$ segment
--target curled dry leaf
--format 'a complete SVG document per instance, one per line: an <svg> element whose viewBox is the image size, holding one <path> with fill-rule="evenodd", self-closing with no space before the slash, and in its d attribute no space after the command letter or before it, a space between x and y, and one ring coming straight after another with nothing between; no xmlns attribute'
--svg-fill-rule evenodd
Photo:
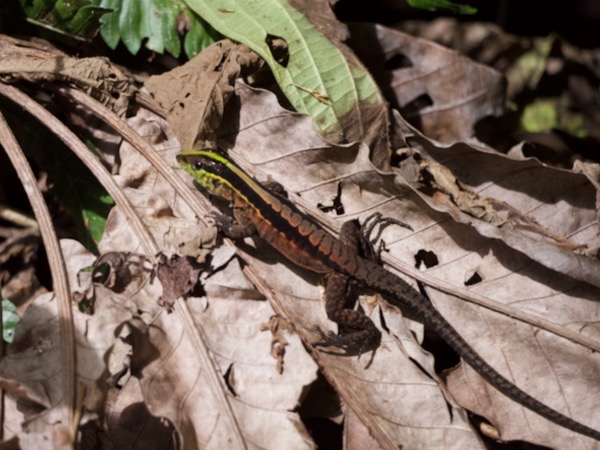
<svg viewBox="0 0 600 450"><path fill-rule="evenodd" d="M133 94L133 86L123 73L105 58L98 57L86 58L76 58L65 55L58 51L40 47L33 44L25 45L23 41L18 41L0 34L0 78L5 82L14 82L20 80L24 80L35 83L63 81L74 85L98 100L120 115L124 114L129 104L129 100Z"/></svg>
<svg viewBox="0 0 600 450"><path fill-rule="evenodd" d="M373 74L390 103L399 110L404 118L414 124L428 137L447 144L467 139L473 135L474 125L481 119L487 116L500 114L503 110L505 81L500 73L491 68L475 62L459 53L424 39L418 38L380 25L356 24L351 27L351 45Z"/></svg>
<svg viewBox="0 0 600 450"><path fill-rule="evenodd" d="M224 109L233 91L234 80L258 65L259 57L243 45L234 43L226 39L213 44L188 63L159 76L150 77L145 84L146 87L167 113L169 122L180 142L183 149L191 149L196 145L212 148L216 142L214 134L222 119Z"/></svg>
<svg viewBox="0 0 600 450"><path fill-rule="evenodd" d="M208 442L225 447L235 440L252 442L264 447L293 445L303 448L309 440L297 414L290 413L296 406L306 387L316 378L316 365L306 353L298 337L285 331L285 371L279 372L280 362L271 356L271 332L258 332L274 313L268 304L245 279L230 250L212 253L202 275L206 297L190 297L185 303L177 298L170 314L158 304L158 298L167 296L173 299L184 292L189 296L196 277L187 273L184 287L178 269L163 271L160 277L129 277L129 298L139 311L139 318L131 322L134 343L131 358L131 372L135 376L124 381L124 390L117 395L117 403L123 408L120 396L131 392L130 383L140 383L143 400L151 414L168 418L180 434L184 448L200 448ZM143 158L125 143L120 154L122 162L119 179L148 229L167 254L187 256L202 262L213 245L216 230L199 227L195 214ZM111 213L103 239L98 245L103 251L126 250L133 254L139 250L138 240L117 208ZM150 132L153 126L160 128L164 123L144 114L131 121L136 127L149 128L146 135L161 137L169 134ZM174 166L179 147L159 141L154 141L167 165ZM112 415L111 429L122 429L121 416Z"/></svg>
<svg viewBox="0 0 600 450"><path fill-rule="evenodd" d="M516 152L511 152L512 157L502 156L481 145L461 143L448 148L438 146L413 130L415 135L408 139L414 149L420 149L420 157L427 156L427 163L418 163L428 179L428 184L437 194L432 196L422 188L418 193L435 210L448 212L455 221L472 226L483 236L500 240L512 248L523 253L540 264L576 279L600 287L600 262L594 257L585 256L594 253L599 244L597 229L596 188L585 175L568 170L547 167L536 159L519 156Z"/></svg>

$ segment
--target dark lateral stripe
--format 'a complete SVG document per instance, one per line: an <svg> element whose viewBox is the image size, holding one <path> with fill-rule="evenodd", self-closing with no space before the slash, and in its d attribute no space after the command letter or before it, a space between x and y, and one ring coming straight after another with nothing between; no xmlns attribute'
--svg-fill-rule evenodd
<svg viewBox="0 0 600 450"><path fill-rule="evenodd" d="M283 233L289 241L294 243L299 248L319 259L328 265L332 262L328 256L328 252L324 253L320 252L319 246L311 243L310 237L316 233L321 234L319 243L326 233L307 216L300 211L288 200L268 191L251 179L252 185L240 174L244 173L231 162L227 165L221 165L219 172L215 175L223 178L238 195L246 200L248 204L252 207L277 230ZM301 219L298 227L286 220L280 210L275 208L270 200L273 198L280 202L283 208L288 208L292 213L290 220L297 222ZM312 224L313 232L307 235L300 232L299 228L305 228L304 223Z"/></svg>

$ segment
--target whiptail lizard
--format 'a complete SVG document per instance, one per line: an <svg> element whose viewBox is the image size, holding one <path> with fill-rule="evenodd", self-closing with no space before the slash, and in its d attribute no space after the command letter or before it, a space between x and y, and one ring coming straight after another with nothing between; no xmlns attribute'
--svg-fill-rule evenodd
<svg viewBox="0 0 600 450"><path fill-rule="evenodd" d="M323 336L324 341L316 344L337 346L342 348L358 345L364 350L379 345L381 334L370 319L361 312L343 308L348 277L363 286L405 304L443 339L492 386L506 396L558 425L600 441L600 432L578 422L547 406L520 389L490 366L461 336L430 302L407 283L375 263L360 256L352 242L352 238L344 238L344 231L352 226L344 224L341 240L335 238L309 217L301 212L276 189L270 189L258 183L231 161L220 154L210 151L192 151L181 153L177 158L182 167L193 177L197 186L206 192L231 203L237 224L233 224L230 218L220 214L214 216L219 227L228 236L235 239L257 234L291 262L310 271L324 275L326 283L326 309L329 318L338 323L344 334Z"/></svg>

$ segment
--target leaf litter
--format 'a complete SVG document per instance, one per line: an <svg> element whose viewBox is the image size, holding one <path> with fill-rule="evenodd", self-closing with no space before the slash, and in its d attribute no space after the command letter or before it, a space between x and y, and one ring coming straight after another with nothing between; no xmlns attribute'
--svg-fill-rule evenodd
<svg viewBox="0 0 600 450"><path fill-rule="evenodd" d="M551 271L506 246L501 240L489 240L470 228L427 206L404 181L395 174L379 174L369 162L365 151L356 146L333 149L318 142L318 137L308 139L308 121L303 127L298 120L296 130L286 126L283 133L271 132L270 139L259 148L254 144L256 136L264 135L271 122L261 111L271 109L253 105L260 102L256 97L269 97L269 94L241 86L239 92L247 101L241 101L239 129L229 153L239 158L240 163L261 179L271 178L285 182L292 192L301 194L300 204L312 205L336 195L338 183L342 183L342 202L346 208L345 215L336 218L341 221L361 215L366 216L376 208L386 217L395 217L412 225L414 232L390 227L383 232L383 240L392 256L391 267L412 274L418 252L424 249L435 253L441 263L429 269L421 280L427 285L436 286L438 279L450 284L450 296L430 288L426 290L432 301L487 361L505 373L510 373L517 383L527 391L543 399L550 386L563 390L566 385L587 386L571 398L562 398L571 410L581 408L583 418L592 411L597 400L588 395L594 391L599 362L590 350L550 334L542 342L539 331L530 325L461 301L474 293L492 303L502 303L518 311L522 309L566 328L586 329L591 337L595 337L593 318L597 288ZM523 426L513 420L497 421L499 405L511 412L504 417L514 417L515 410L523 409L488 388L484 395L493 397L493 409L484 412L471 404L471 408L501 425L502 436L523 433L523 429L514 431L509 428ZM560 364L560 376L550 380L543 376L530 377L531 371L530 363L535 353L550 374L560 361L567 361L576 355L578 363L572 365ZM375 363L366 372L362 366L356 369L362 374L372 374L375 379L389 379L389 366L399 370L400 362L382 363L380 374ZM415 421L422 411L423 426L431 420L430 409L423 408L423 400L427 395L419 392L414 401L420 406L406 407ZM298 308L298 321L314 322L294 295L289 306ZM545 421L526 411L527 428L546 427ZM474 271L482 275L483 282L467 288L465 281ZM368 392L369 402L375 401L373 386L352 389L356 392ZM283 282L283 293L296 288L296 283ZM291 144L287 139L297 135L305 136L301 142ZM559 442L561 430L553 430L552 442ZM410 396L402 396L403 405L410 405ZM389 357L382 349L374 359ZM277 277L267 277L272 290ZM499 348L518 349L504 354ZM582 363L590 369L584 373L580 371ZM309 212L320 218L313 205ZM318 292L312 302L321 301ZM448 433L448 428L443 427L439 434ZM459 305L464 310L459 313L454 311ZM389 391L380 401L387 402ZM534 439L545 439L541 432ZM294 115L281 110L280 115ZM537 348L544 348L541 358ZM385 345L391 347L389 341L384 337ZM345 165L339 161L353 161ZM347 384L347 371L343 380ZM228 146L227 136L223 145ZM435 203L435 196L428 201Z"/></svg>
<svg viewBox="0 0 600 450"><path fill-rule="evenodd" d="M384 446L420 447L426 441L428 448L483 448L458 404L487 418L500 432L503 439L520 439L557 447L594 448L587 440L549 423L495 392L464 364L437 377L432 356L420 347L423 328L394 307L369 296L359 299L363 308L384 332L384 344L370 361L304 350L315 339L314 324L329 330L333 325L326 321L318 278L289 265L260 242L248 241L242 249L213 250L215 231L199 226L197 216L136 152L123 144L118 179L165 255L191 257L205 268L200 274L206 295L174 301L172 314L156 302L165 292L154 271L157 266L134 257L140 244L117 208L112 211L100 249L119 255L126 273L111 273L117 280L128 274L122 293L87 280L79 291L93 306L93 314L75 313L79 358L78 373L87 388L84 403L89 414L103 412L102 400L111 394L122 412L125 398L145 403L150 413L168 418L175 426L186 448L228 443L233 435L259 446L314 446L294 410L317 375L315 360L354 417ZM273 95L240 83L230 86L234 77L216 80L207 91L189 92L187 105L204 98L206 111L224 111L213 139L258 180L279 180L304 209L335 233L342 221L377 211L411 224L414 232L391 226L381 231L386 250L382 256L388 267L414 284L416 279L439 310L489 363L533 396L597 429L599 359L591 350L547 329L546 322L597 340L596 301L598 294L594 259L586 254L585 245L596 241L595 186L580 174L552 169L530 159L507 158L477 144L460 143L449 147L427 137L396 116L398 126L405 132L399 168L380 173L369 161L369 148L362 144L331 145L316 134L308 117L282 109ZM35 417L38 424L50 419L38 414L57 400L57 369L52 359L59 343L50 293L38 298L24 316L10 353L2 362L3 386L16 397L25 419ZM130 373L114 379L120 388L106 393L106 363L119 342L132 346L108 367L130 368ZM62 246L81 257L67 259L72 286L80 286L82 272L92 257L67 240ZM265 330L276 313L296 328L275 339ZM325 215L315 207L339 196L345 211L340 216ZM178 146L159 148L166 163L174 168ZM438 263L420 271L417 264L423 251L434 255ZM143 111L134 126L166 126ZM169 280L181 293L191 278L175 272ZM471 302L477 299L509 308L501 314ZM271 357L272 341L287 342L284 356ZM186 130L175 115L168 116L173 129ZM116 430L123 417L113 413L108 424ZM540 320L514 320L523 312ZM221 100L219 89L230 99L215 110ZM189 307L192 323L181 311Z"/></svg>

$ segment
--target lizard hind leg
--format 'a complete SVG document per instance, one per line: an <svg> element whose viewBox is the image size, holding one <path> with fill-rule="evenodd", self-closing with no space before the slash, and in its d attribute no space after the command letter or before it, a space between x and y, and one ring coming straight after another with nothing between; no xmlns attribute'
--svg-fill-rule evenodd
<svg viewBox="0 0 600 450"><path fill-rule="evenodd" d="M318 346L334 346L344 350L347 355L360 354L377 349L381 341L381 333L374 324L372 320L361 311L345 307L348 288L348 277L335 271L325 275L326 309L328 318L337 323L340 329L339 334L330 333L326 334L321 330L317 329L321 336L321 341L313 343Z"/></svg>
<svg viewBox="0 0 600 450"><path fill-rule="evenodd" d="M353 309L346 304L349 290L349 277L339 272L332 272L325 275L326 309L328 318L337 323L340 329L339 334L330 333L325 334L320 329L316 330L321 334L321 341L314 344L321 346L334 346L345 350L345 354L360 354L377 348L381 341L381 333L374 324L372 320L361 311ZM359 221L353 220L343 224L340 235L340 241L359 255L368 259L376 259L376 255L368 240L363 233Z"/></svg>

